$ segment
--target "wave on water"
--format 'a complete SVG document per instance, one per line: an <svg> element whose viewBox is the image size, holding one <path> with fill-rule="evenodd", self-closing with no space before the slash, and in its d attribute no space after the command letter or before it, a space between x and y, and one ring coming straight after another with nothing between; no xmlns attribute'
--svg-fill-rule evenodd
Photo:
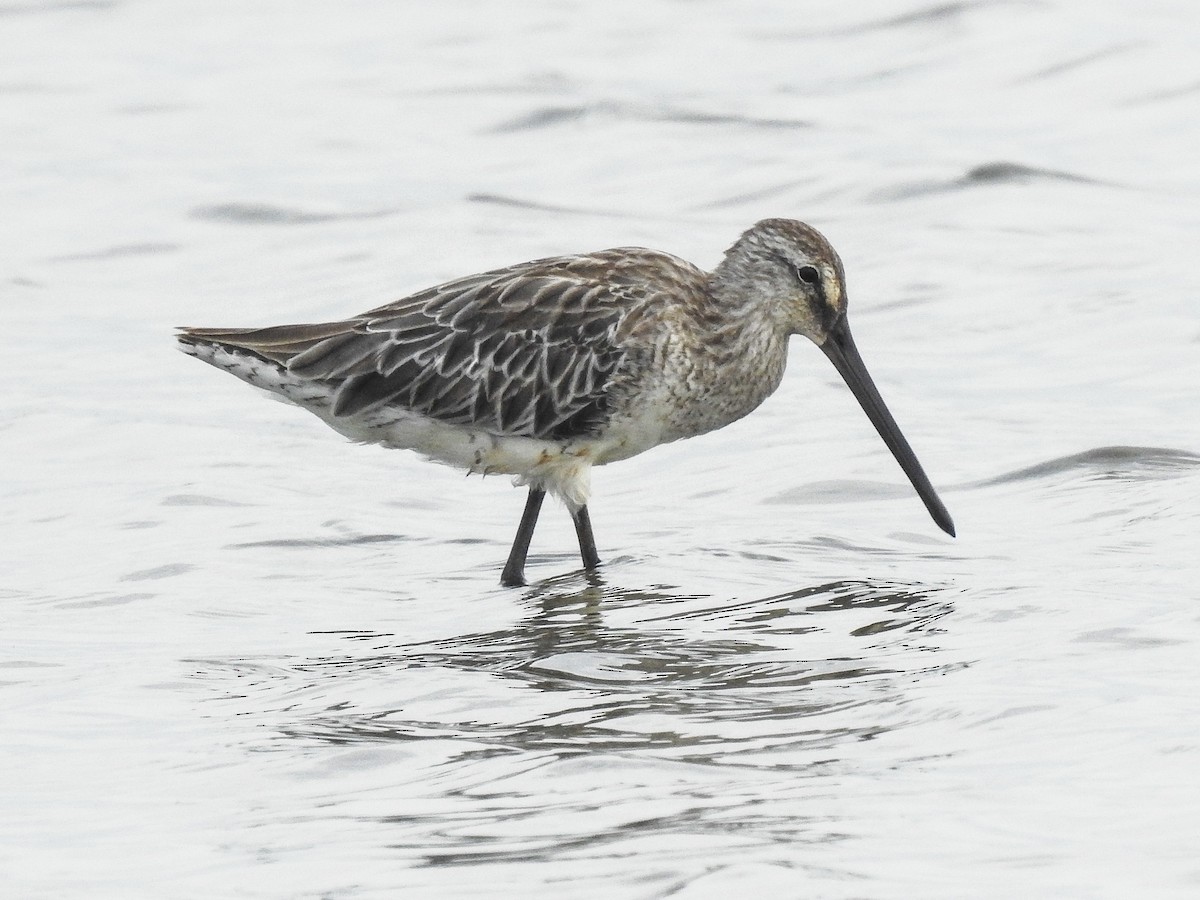
<svg viewBox="0 0 1200 900"><path fill-rule="evenodd" d="M1094 478L1121 480L1141 480L1182 474L1200 468L1200 454L1177 449L1127 446L1105 446L1055 458L983 479L951 485L938 485L939 492L949 492L976 489L1071 474ZM813 504L865 502L903 498L911 496L911 486L900 480L888 482L844 479L816 481L789 488L766 499L768 503L797 504Z"/></svg>
<svg viewBox="0 0 1200 900"><path fill-rule="evenodd" d="M920 196L997 185L1024 185L1036 182L1061 182L1085 185L1100 185L1108 183L1067 171L1044 168L1006 161L993 161L973 166L960 176L946 180L925 181L902 184L876 192L875 196L881 200L900 200Z"/></svg>
<svg viewBox="0 0 1200 900"><path fill-rule="evenodd" d="M969 170L951 186L968 186L978 184L1013 183L1023 183L1035 180L1059 180L1095 184L1096 180L1069 172L1035 167L1013 162L998 161L978 165Z"/></svg>
<svg viewBox="0 0 1200 900"><path fill-rule="evenodd" d="M381 210L351 213L318 213L295 208L262 203L230 202L221 204L196 207L189 212L193 218L224 223L244 225L299 225L320 224L339 221L381 218L393 214L394 210Z"/></svg>
<svg viewBox="0 0 1200 900"><path fill-rule="evenodd" d="M738 113L720 113L655 104L645 104L605 101L573 105L554 105L544 106L488 129L490 133L503 134L542 129L599 117L629 121L647 121L691 125L727 125L774 129L807 128L813 124L809 121L796 119L751 116Z"/></svg>
<svg viewBox="0 0 1200 900"><path fill-rule="evenodd" d="M1130 480L1168 476L1200 468L1200 454L1169 448L1122 446L1106 446L1052 459L979 481L959 485L952 489L980 488L1026 481L1066 474L1081 474L1093 477Z"/></svg>
<svg viewBox="0 0 1200 900"><path fill-rule="evenodd" d="M406 542L412 539L408 536L399 534L381 533L373 533L330 538L290 538L272 539L235 543L228 545L229 549L275 548L290 549L300 549L348 547L373 544Z"/></svg>
<svg viewBox="0 0 1200 900"><path fill-rule="evenodd" d="M492 193L472 193L467 196L468 202L494 205L529 211L573 215L610 217L630 219L640 218L634 214L615 210L597 209L550 204L532 200Z"/></svg>

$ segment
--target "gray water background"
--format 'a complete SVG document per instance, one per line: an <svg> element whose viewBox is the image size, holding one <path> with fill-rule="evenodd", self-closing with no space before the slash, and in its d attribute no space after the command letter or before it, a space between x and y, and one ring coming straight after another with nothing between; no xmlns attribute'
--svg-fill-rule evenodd
<svg viewBox="0 0 1200 900"><path fill-rule="evenodd" d="M1200 896L1200 66L1200 14L1191 2L526 2L3 2L0 14L0 876L10 897L850 897ZM592 514L605 565L596 578L580 574L566 513L547 505L523 591L495 583L524 498L502 478L471 479L403 453L351 446L312 418L174 351L171 326L267 324L343 317L447 278L543 255L640 243L711 266L742 229L764 216L800 217L825 231L847 263L854 333L877 382L957 521L957 541L939 534L825 358L798 338L783 387L755 414L728 429L595 472Z"/></svg>

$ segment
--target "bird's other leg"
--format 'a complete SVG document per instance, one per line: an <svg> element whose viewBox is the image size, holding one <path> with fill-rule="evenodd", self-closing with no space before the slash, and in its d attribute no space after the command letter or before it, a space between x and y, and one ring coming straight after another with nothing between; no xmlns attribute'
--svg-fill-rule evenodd
<svg viewBox="0 0 1200 900"><path fill-rule="evenodd" d="M595 569L600 563L591 526L589 513L586 504L571 512L577 536L582 562L585 569L590 570Z"/></svg>
<svg viewBox="0 0 1200 900"><path fill-rule="evenodd" d="M525 585L524 569L528 551L545 495L545 489L533 485L529 491L526 503L512 547L501 577L501 584L505 586L520 586Z"/></svg>

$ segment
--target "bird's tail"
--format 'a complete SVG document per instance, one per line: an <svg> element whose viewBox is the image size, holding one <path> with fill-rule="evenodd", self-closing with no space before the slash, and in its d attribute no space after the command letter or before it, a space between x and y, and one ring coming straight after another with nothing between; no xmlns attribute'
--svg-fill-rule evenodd
<svg viewBox="0 0 1200 900"><path fill-rule="evenodd" d="M205 345L223 348L228 351L247 351L263 359L285 366L291 358L325 340L348 331L347 323L335 323L302 324L255 328L228 329L180 327L176 336L182 350L192 355L201 356L194 348Z"/></svg>

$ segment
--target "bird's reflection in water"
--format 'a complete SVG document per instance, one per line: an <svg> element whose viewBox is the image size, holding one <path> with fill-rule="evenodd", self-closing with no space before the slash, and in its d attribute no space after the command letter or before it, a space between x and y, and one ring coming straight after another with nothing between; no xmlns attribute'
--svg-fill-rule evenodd
<svg viewBox="0 0 1200 900"><path fill-rule="evenodd" d="M953 609L945 590L871 581L836 581L746 600L725 600L686 593L672 586L622 588L594 572L551 579L525 592L529 614L512 627L419 643L404 643L387 634L359 632L342 634L355 652L309 662L308 674L383 680L405 669L452 673L497 676L533 689L526 711L519 696L500 713L487 703L464 716L462 701L429 718L407 713L408 703L392 694L389 708L370 708L353 699L294 717L285 730L290 737L339 742L467 738L508 748L564 752L624 748L670 748L679 755L707 758L772 745L828 746L850 738L869 738L904 721L899 700L913 679L959 667L937 648L938 622ZM871 704L878 706L878 714L838 715ZM328 694L345 693L329 683ZM381 701L376 690L362 693Z"/></svg>

